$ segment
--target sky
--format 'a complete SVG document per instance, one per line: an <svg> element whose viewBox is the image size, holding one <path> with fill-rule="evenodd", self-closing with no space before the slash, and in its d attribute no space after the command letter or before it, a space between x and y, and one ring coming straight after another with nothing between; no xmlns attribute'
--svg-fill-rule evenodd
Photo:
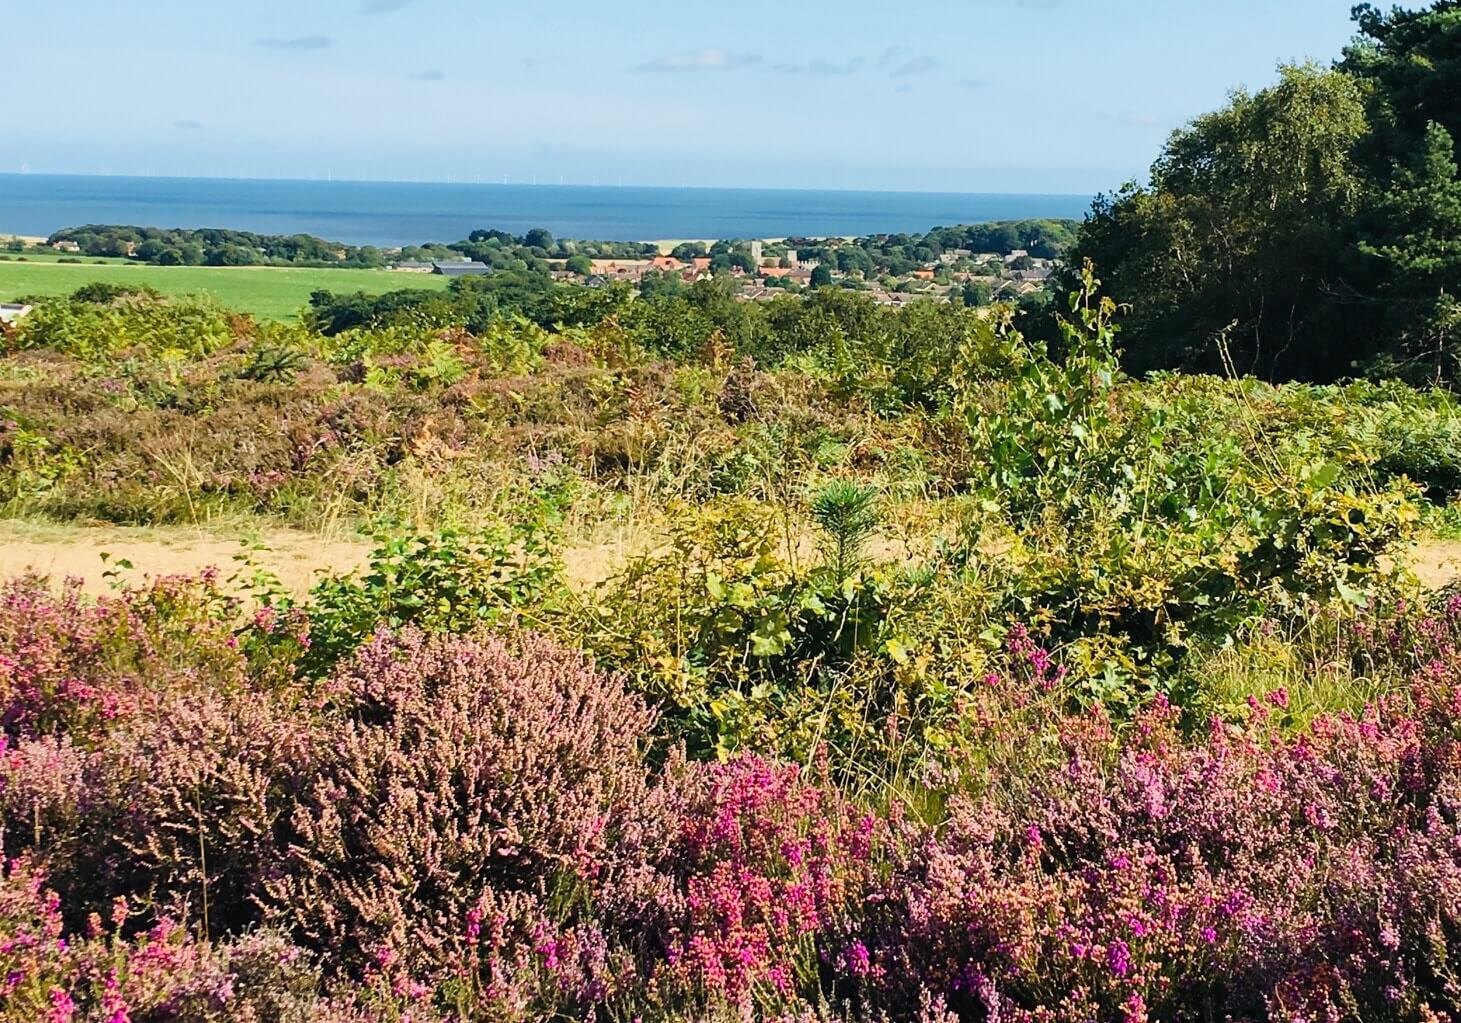
<svg viewBox="0 0 1461 1023"><path fill-rule="evenodd" d="M867 0L631 0L0 0L8 123L0 133L0 172L613 184L1091 194L1143 176L1170 130L1221 104L1231 88L1265 86L1280 62L1333 59L1351 36L1350 0Z"/></svg>

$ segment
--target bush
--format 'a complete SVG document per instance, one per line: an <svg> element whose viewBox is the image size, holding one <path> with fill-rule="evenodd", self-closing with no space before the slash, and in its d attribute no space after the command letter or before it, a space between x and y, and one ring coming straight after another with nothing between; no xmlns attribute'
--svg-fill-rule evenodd
<svg viewBox="0 0 1461 1023"><path fill-rule="evenodd" d="M236 341L235 318L215 303L202 299L160 299L145 293L137 293L123 301L115 296L104 305L91 296L70 300L59 299L42 302L19 323L18 340L20 349L47 349L91 360L104 360L133 349L154 356L206 356Z"/></svg>
<svg viewBox="0 0 1461 1023"><path fill-rule="evenodd" d="M614 861L616 839L646 797L645 744L654 718L642 703L573 654L530 636L511 647L506 640L433 637L411 629L396 637L381 633L343 664L330 685L344 722L322 749L292 817L293 835L278 874L264 882L273 920L290 925L341 969L357 970L386 954L415 976L441 981L466 957L469 918L483 919L479 903L507 917L531 938L532 924L574 905L585 884L627 867Z"/></svg>
<svg viewBox="0 0 1461 1023"><path fill-rule="evenodd" d="M411 625L430 631L464 632L495 623L503 616L544 599L560 580L561 566L548 549L543 525L531 521L509 529L500 528L470 537L448 529L432 535L383 536L370 558L368 569L361 577L334 577L317 584L300 610L308 617L310 646L304 670L316 672L329 667L382 627L393 629Z"/></svg>

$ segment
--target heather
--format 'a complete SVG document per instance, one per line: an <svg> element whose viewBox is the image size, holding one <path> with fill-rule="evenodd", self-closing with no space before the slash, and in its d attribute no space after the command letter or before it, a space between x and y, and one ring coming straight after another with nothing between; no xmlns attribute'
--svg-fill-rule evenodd
<svg viewBox="0 0 1461 1023"><path fill-rule="evenodd" d="M662 309L545 325L495 313L477 324L402 320L326 332L223 318L228 334L179 347L164 328L206 312L158 309L177 299L93 295L35 321L0 360L0 494L10 514L83 527L92 519L373 535L365 567L286 588L258 544L230 566L174 578L110 561L106 588L30 575L0 585L0 813L6 874L0 902L0 1018L74 1020L958 1019L975 1021L1452 1019L1459 1010L1452 964L1461 869L1456 742L1461 704L1461 602L1409 574L1414 540L1453 528L1455 413L1451 396L1392 383L1283 387L1240 377L1122 374L1121 316L1090 271L1047 334L1030 316L912 307L893 314L832 293L751 313L707 305L682 323ZM615 548L587 571L583 551Z"/></svg>

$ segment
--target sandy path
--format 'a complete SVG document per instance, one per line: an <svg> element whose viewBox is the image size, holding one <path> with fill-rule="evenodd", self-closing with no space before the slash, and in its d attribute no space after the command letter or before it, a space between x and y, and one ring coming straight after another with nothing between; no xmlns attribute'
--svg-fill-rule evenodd
<svg viewBox="0 0 1461 1023"><path fill-rule="evenodd" d="M237 573L248 573L249 564L272 571L291 592L302 594L323 575L354 572L365 565L373 545L368 539L351 537L326 539L304 531L276 529L246 537L179 527L140 528L51 525L0 520L0 579L33 571L59 581L70 576L81 579L89 592L105 592L114 581L139 582L146 576L193 574L211 566L217 568L225 579ZM574 546L565 553L566 575L571 585L585 590L616 572L645 544L636 534L628 533L604 542ZM131 569L119 567L120 561L131 562Z"/></svg>
<svg viewBox="0 0 1461 1023"><path fill-rule="evenodd" d="M117 571L123 581L138 582L146 575L194 574L209 566L219 569L225 578L248 569L241 556L275 573L289 590L302 594L322 573L353 572L365 564L370 548L369 542L346 539L328 540L302 531L272 530L264 538L250 539L181 528L74 527L0 522L0 578L32 571L58 579L73 577L81 578L90 591L104 592L114 578L105 573ZM132 569L118 567L119 560L132 563Z"/></svg>
<svg viewBox="0 0 1461 1023"><path fill-rule="evenodd" d="M323 538L305 531L277 529L249 536L177 527L141 528L50 525L0 520L0 579L32 571L55 578L78 577L92 592L104 592L116 577L106 573L117 572L124 581L139 582L145 575L194 574L209 566L217 567L225 578L248 569L241 555L276 574L287 588L302 595L322 574L354 572L366 564L372 544L365 538ZM653 540L636 529L603 542L578 544L565 551L566 576L573 587L584 590L609 577ZM1461 580L1461 541L1428 540L1418 544L1409 563L1422 583L1433 590ZM132 569L118 569L117 561L130 561ZM901 561L892 549L880 553Z"/></svg>

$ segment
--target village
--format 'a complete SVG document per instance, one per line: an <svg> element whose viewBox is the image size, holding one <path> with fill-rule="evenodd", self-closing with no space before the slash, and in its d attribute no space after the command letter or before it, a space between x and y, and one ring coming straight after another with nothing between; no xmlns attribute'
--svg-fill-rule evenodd
<svg viewBox="0 0 1461 1023"><path fill-rule="evenodd" d="M1059 263L1055 260L1033 256L1024 248L1002 253L952 249L900 273L866 268L845 268L850 261L838 258L840 248L856 246L849 238L810 241L813 253L781 241L663 243L660 254L650 257L553 260L547 265L554 280L600 287L620 282L645 290L659 283L691 283L725 273L735 282L737 299L760 302L823 285L867 292L880 306L901 307L917 300L982 305L995 301L1016 301L1046 289ZM391 270L457 277L491 274L494 268L477 260L400 260L390 264Z"/></svg>

